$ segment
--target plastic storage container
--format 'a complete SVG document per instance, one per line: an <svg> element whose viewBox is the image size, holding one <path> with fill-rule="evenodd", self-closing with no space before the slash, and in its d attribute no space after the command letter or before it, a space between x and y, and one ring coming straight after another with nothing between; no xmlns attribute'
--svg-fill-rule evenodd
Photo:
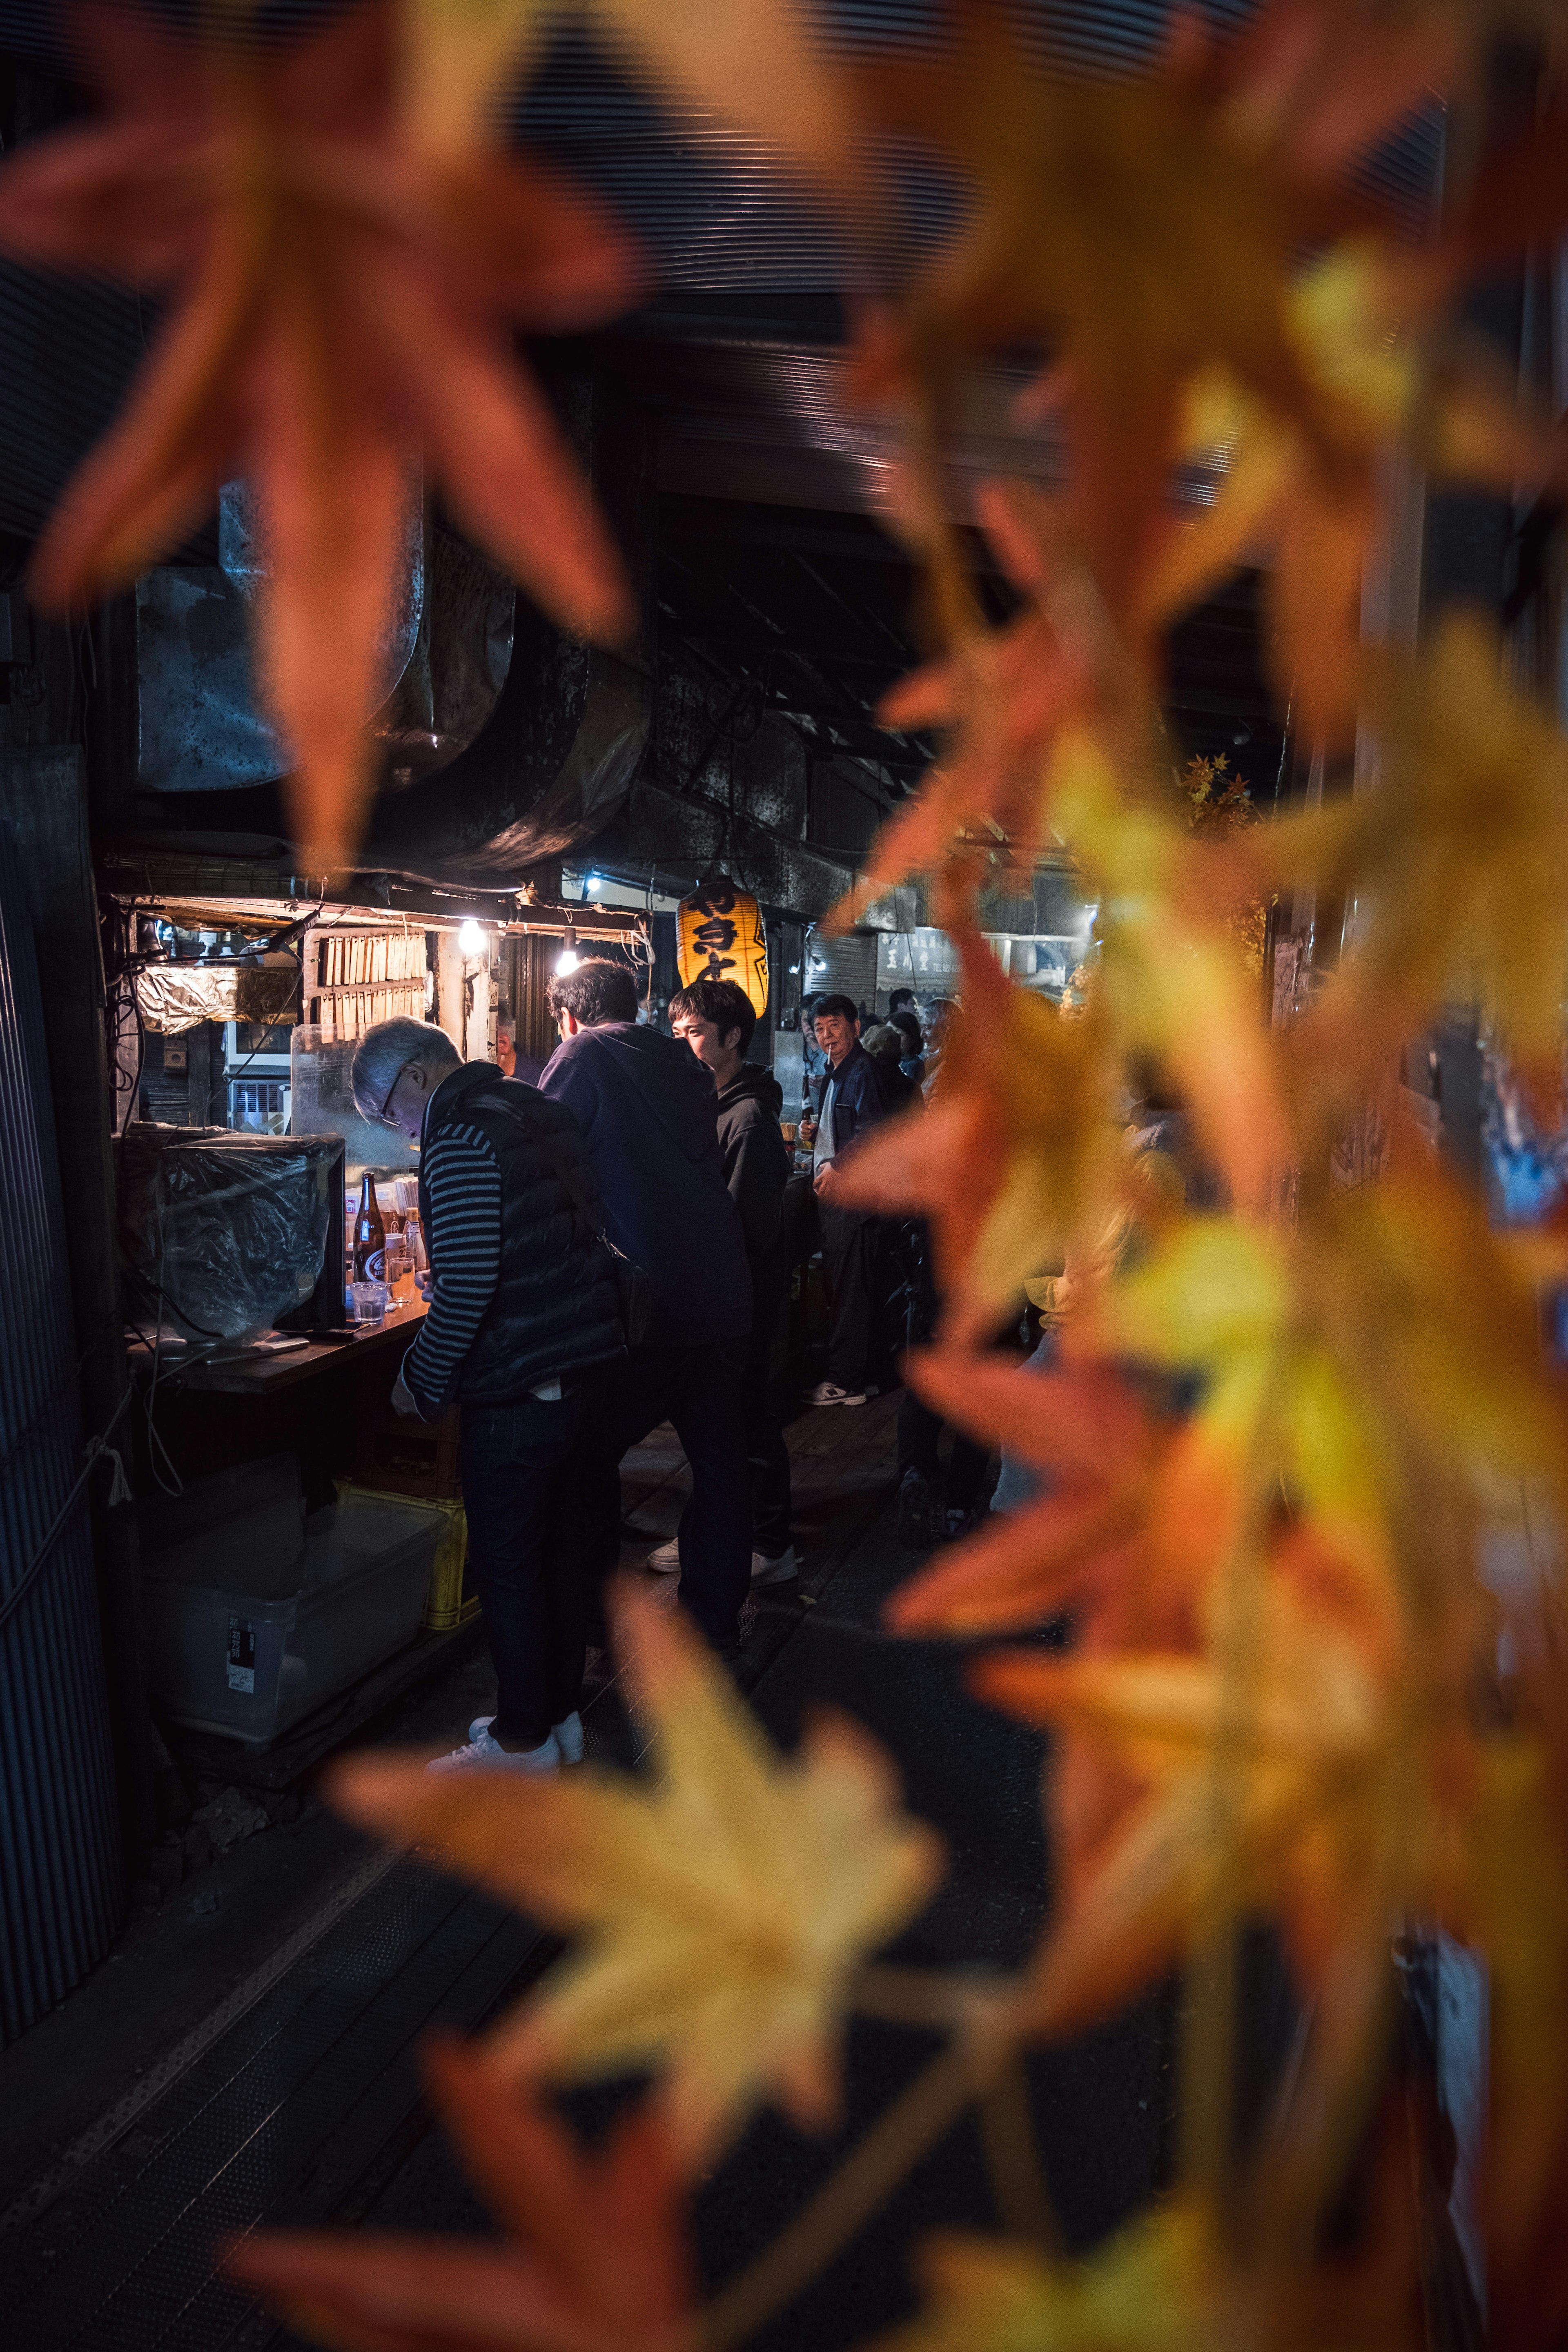
<svg viewBox="0 0 1568 2352"><path fill-rule="evenodd" d="M153 1697L179 1723L263 1747L412 1641L418 1630L437 1552L451 1533L447 1515L416 1502L353 1494L307 1524L298 1510L298 1473L292 1460L296 1517L286 1538L283 1513L273 1511L274 1548L246 1538L244 1522L222 1511L225 1496L189 1490L184 1513L143 1515L143 1572L149 1620L150 1675ZM202 1483L205 1489L244 1486L244 1472ZM164 1517L178 1540L159 1544Z"/></svg>
<svg viewBox="0 0 1568 2352"><path fill-rule="evenodd" d="M446 1532L435 1556L423 1618L425 1629L442 1633L471 1622L479 1612L480 1602L468 1574L467 1517L462 1502L455 1500L426 1501L424 1507L442 1513ZM358 1496L364 1500L399 1503L406 1498L399 1495L373 1493L346 1480L336 1482L340 1497Z"/></svg>

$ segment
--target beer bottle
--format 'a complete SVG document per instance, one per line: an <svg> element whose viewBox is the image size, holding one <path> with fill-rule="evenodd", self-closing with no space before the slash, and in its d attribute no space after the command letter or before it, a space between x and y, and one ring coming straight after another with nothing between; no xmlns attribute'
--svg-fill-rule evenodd
<svg viewBox="0 0 1568 2352"><path fill-rule="evenodd" d="M378 1204L373 1178L368 1171L363 1175L361 1198L353 1233L353 1277L354 1281L384 1279L385 1228Z"/></svg>

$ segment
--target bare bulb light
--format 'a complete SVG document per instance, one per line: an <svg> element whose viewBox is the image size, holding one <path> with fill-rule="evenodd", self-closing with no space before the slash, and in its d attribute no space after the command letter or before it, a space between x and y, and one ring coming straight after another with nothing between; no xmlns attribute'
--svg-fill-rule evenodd
<svg viewBox="0 0 1568 2352"><path fill-rule="evenodd" d="M476 958L483 952L486 945L486 931L476 919L468 919L461 924L458 934L459 950L466 958Z"/></svg>
<svg viewBox="0 0 1568 2352"><path fill-rule="evenodd" d="M557 974L564 975L575 971L579 964L580 959L574 947L566 946L557 960L554 969Z"/></svg>

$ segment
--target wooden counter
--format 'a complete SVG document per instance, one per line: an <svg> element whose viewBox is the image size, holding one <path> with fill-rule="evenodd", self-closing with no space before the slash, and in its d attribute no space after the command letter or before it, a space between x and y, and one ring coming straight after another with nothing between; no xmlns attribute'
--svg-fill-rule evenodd
<svg viewBox="0 0 1568 2352"><path fill-rule="evenodd" d="M172 1381L186 1391L256 1399L269 1398L340 1365L363 1366L375 1358L385 1358L389 1373L396 1355L408 1345L427 1310L426 1301L417 1297L394 1306L380 1327L353 1327L353 1335L339 1342L309 1341L305 1347L277 1355L242 1354L214 1360L189 1349L163 1353L159 1366L160 1390ZM151 1374L153 1349L137 1340L127 1345L127 1357L133 1376Z"/></svg>

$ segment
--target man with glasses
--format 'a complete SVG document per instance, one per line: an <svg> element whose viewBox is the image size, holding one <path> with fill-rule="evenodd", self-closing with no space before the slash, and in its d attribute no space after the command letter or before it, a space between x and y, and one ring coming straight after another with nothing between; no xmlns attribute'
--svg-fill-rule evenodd
<svg viewBox="0 0 1568 2352"><path fill-rule="evenodd" d="M373 1025L355 1050L350 1082L359 1113L420 1143L419 1201L429 1262L429 1311L404 1360L393 1400L397 1408L432 1421L455 1402L462 1403L461 1461L470 1564L498 1675L498 1710L470 1725L468 1740L432 1769L481 1766L541 1773L582 1758L579 1706L591 1596L582 1510L589 1439L602 1415L605 1372L625 1352L614 1271L600 1238L592 1171L573 1113L484 1062L465 1065L441 1029L402 1017Z"/></svg>

